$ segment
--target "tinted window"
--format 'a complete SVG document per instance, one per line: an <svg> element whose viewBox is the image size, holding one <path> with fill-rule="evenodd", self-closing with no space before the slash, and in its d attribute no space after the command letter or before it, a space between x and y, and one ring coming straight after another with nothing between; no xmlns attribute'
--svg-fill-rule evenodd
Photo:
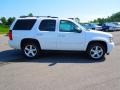
<svg viewBox="0 0 120 90"><path fill-rule="evenodd" d="M24 19L22 20L17 20L17 21L13 29L14 30L30 30L32 28L36 21L36 19Z"/></svg>
<svg viewBox="0 0 120 90"><path fill-rule="evenodd" d="M57 20L43 20L40 25L39 27L40 31L55 31L56 21Z"/></svg>
<svg viewBox="0 0 120 90"><path fill-rule="evenodd" d="M69 21L61 20L60 22L60 26L59 27L60 31L65 32L74 32L76 27L77 27L75 24Z"/></svg>

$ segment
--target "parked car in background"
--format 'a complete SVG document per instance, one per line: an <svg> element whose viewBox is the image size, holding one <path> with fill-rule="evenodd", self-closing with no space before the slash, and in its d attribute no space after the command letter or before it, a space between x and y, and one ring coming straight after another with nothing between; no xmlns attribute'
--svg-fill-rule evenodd
<svg viewBox="0 0 120 90"><path fill-rule="evenodd" d="M116 31L120 30L120 22L114 22L112 23L116 26L114 27Z"/></svg>
<svg viewBox="0 0 120 90"><path fill-rule="evenodd" d="M102 30L102 26L99 25L95 23L90 23L90 24L92 28L92 29L101 31Z"/></svg>
<svg viewBox="0 0 120 90"><path fill-rule="evenodd" d="M80 26L81 24L84 28L89 29L90 29L89 25L86 23L81 23Z"/></svg>
<svg viewBox="0 0 120 90"><path fill-rule="evenodd" d="M108 23L104 23L102 26L102 30L105 31L116 31L120 30L120 22L112 22Z"/></svg>
<svg viewBox="0 0 120 90"><path fill-rule="evenodd" d="M103 23L105 24L102 24L102 31L109 31L109 27L110 27L107 23Z"/></svg>
<svg viewBox="0 0 120 90"><path fill-rule="evenodd" d="M97 30L101 31L102 30L102 26L99 25L95 23L86 23L81 26L85 27L87 29Z"/></svg>

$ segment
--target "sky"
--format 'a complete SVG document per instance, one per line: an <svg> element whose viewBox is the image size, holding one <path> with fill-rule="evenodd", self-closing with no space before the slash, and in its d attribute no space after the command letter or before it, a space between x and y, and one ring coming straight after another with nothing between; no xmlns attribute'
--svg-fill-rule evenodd
<svg viewBox="0 0 120 90"><path fill-rule="evenodd" d="M7 18L10 17L14 17L12 16L18 17L22 15L28 15L29 13L33 13L33 15L38 16L54 16L68 18L75 17L79 17L81 21L81 22L85 22L90 21L97 18L101 18L105 17L110 16L115 13L120 11L120 0L0 0L0 17L4 17L3 16Z"/></svg>

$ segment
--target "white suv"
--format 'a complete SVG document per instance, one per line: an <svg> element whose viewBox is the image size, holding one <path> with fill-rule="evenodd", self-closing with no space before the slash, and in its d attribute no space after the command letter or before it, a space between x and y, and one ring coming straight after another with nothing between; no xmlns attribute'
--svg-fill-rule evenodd
<svg viewBox="0 0 120 90"><path fill-rule="evenodd" d="M21 49L26 57L31 58L37 57L42 50L55 50L74 51L86 51L91 58L97 60L102 58L106 55L104 54L109 54L114 46L114 44L112 40L112 35L107 33L98 31L88 30L82 27L81 25L74 21L70 19L63 19L55 17L25 17L23 18L19 18L14 21L10 28L9 35L9 45L13 48L17 49Z"/></svg>

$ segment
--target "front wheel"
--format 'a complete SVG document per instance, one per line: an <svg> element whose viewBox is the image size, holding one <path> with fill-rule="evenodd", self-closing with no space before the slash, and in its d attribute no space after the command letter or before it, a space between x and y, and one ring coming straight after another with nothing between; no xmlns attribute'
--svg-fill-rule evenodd
<svg viewBox="0 0 120 90"><path fill-rule="evenodd" d="M103 58L105 54L105 47L101 44L98 43L90 45L87 51L90 57L91 58L95 60L98 60Z"/></svg>
<svg viewBox="0 0 120 90"><path fill-rule="evenodd" d="M25 56L28 58L34 58L38 56L40 51L40 48L38 47L39 46L34 43L26 43L23 47L23 51Z"/></svg>

